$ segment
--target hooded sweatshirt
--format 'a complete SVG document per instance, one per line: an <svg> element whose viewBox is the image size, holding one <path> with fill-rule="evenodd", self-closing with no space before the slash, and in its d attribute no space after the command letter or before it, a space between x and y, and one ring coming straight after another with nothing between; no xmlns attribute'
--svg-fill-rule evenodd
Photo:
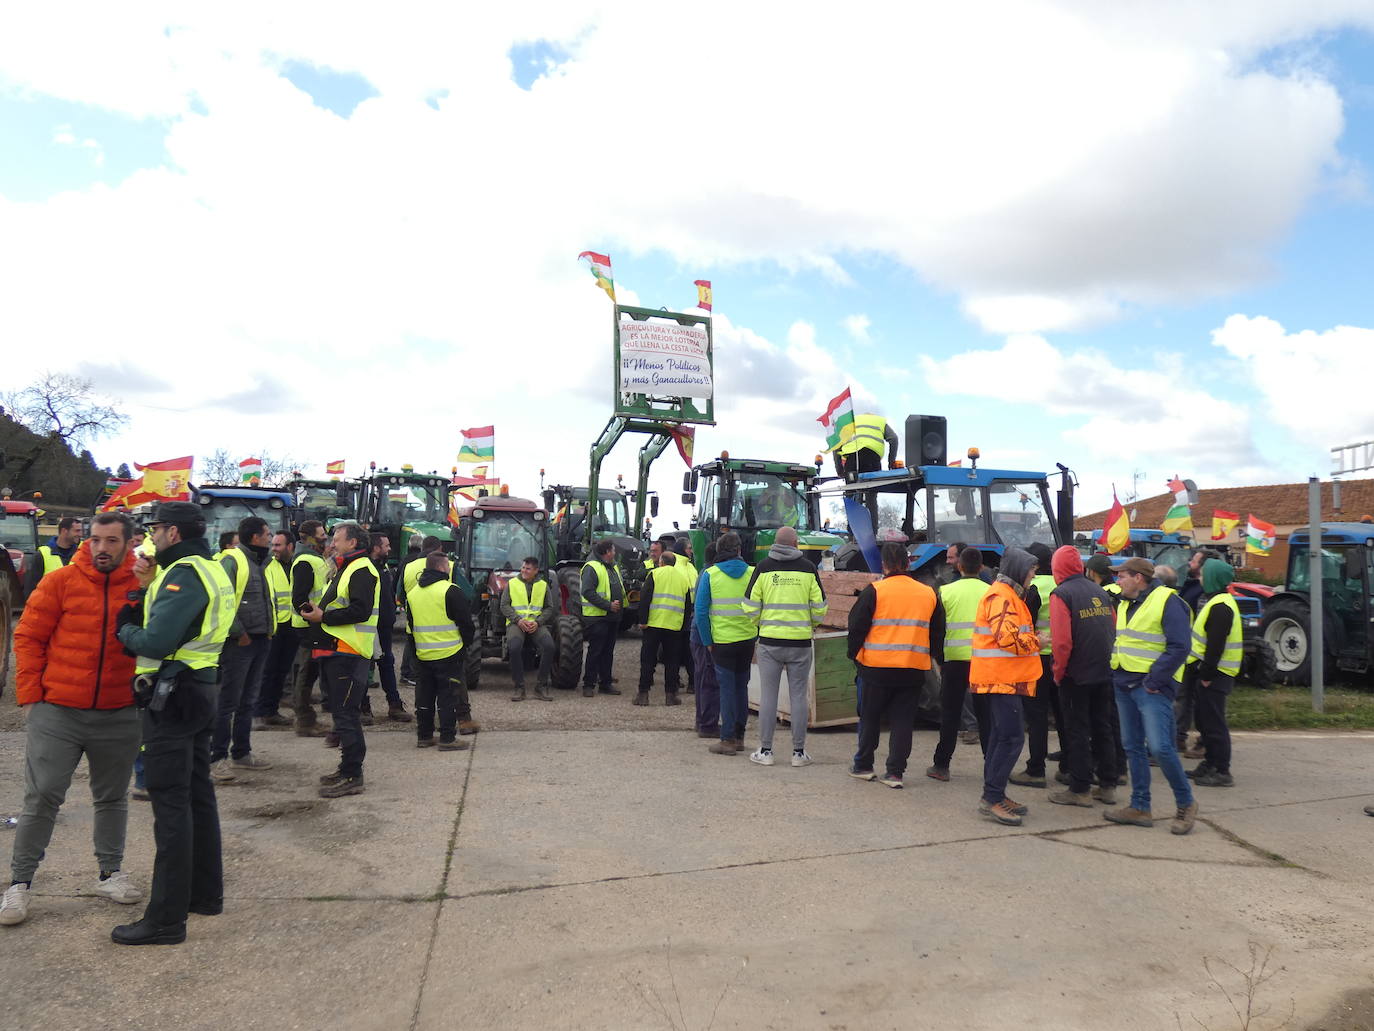
<svg viewBox="0 0 1374 1031"><path fill-rule="evenodd" d="M1004 555L998 570L997 580L1005 581L1011 585L1018 597L1024 598L1026 593L1023 584L1033 565L1037 565L1037 560L1028 552L1018 548L1008 548Z"/></svg>
<svg viewBox="0 0 1374 1031"><path fill-rule="evenodd" d="M1079 685L1107 683L1111 680L1110 659L1115 637L1115 609L1111 598L1104 589L1086 577L1081 557L1074 547L1065 545L1056 550L1051 559L1052 573L1057 586L1049 596L1051 631L1053 646L1053 674L1056 682L1061 683L1068 679Z"/></svg>
<svg viewBox="0 0 1374 1031"><path fill-rule="evenodd" d="M1040 542L1034 542L1025 549L1027 553L1031 555L1037 565L1036 575L1051 575L1052 560L1052 553L1049 547ZM1041 608L1049 603L1048 592L1045 597L1041 597L1038 586L1032 585L1023 596L1030 611L1033 622L1038 624Z"/></svg>
<svg viewBox="0 0 1374 1031"><path fill-rule="evenodd" d="M694 618L703 646L710 648L714 643L710 625L709 613L711 602L710 580L704 569L697 583L695 597ZM749 570L749 566L736 553L718 553L714 564L728 576L735 578L741 577Z"/></svg>
<svg viewBox="0 0 1374 1031"><path fill-rule="evenodd" d="M1229 606L1219 604L1212 607L1208 614L1203 630L1205 641L1204 656L1198 666L1198 679L1209 682L1223 676L1217 668L1230 632L1234 615ZM1229 584L1234 580L1234 571L1228 563L1219 559L1211 558L1204 563L1201 578L1203 595L1199 609L1213 596L1227 591Z"/></svg>
<svg viewBox="0 0 1374 1031"><path fill-rule="evenodd" d="M475 629L471 614L471 609L464 591L456 584L451 583L445 595L445 611L448 619L454 623L463 642L464 648L471 647L475 633ZM445 573L427 568L419 574L418 587L425 587L449 579Z"/></svg>
<svg viewBox="0 0 1374 1031"><path fill-rule="evenodd" d="M756 567L750 579L745 592L747 596L753 591L755 583L761 574L773 572L786 572L812 576L820 587L816 567L799 548L775 543L771 547L767 557ZM760 634L760 643L784 647L811 648L811 639L775 638L767 637ZM823 585L820 593L824 600Z"/></svg>

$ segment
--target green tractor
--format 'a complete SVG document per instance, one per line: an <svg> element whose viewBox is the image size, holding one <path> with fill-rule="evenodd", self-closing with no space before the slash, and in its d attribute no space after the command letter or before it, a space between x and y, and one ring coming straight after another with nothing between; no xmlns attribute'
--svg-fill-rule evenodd
<svg viewBox="0 0 1374 1031"><path fill-rule="evenodd" d="M556 572L560 586L575 596L580 595L580 570L590 556L595 542L609 538L616 546L617 561L626 594L622 615L622 628L634 624L639 597L646 575L647 545L630 524L629 506L633 493L601 486L596 493L595 509L589 517L589 488L555 485L541 491L546 510L553 514L552 525ZM657 496L652 496L650 511L657 515Z"/></svg>
<svg viewBox="0 0 1374 1031"><path fill-rule="evenodd" d="M707 542L729 529L741 535L744 559L754 565L767 556L781 527L790 525L798 531L800 549L817 565L825 554L843 543L836 535L821 531L817 499L813 489L821 466L749 459L733 459L723 452L719 459L696 466L684 476L682 503L695 507L688 534L697 564L701 563Z"/></svg>
<svg viewBox="0 0 1374 1031"><path fill-rule="evenodd" d="M368 474L361 478L358 485L356 517L371 531L387 535L392 545L391 564L399 564L410 535L435 536L446 543L445 551L450 551L453 534L449 518L450 477L436 472L416 473L410 465L403 465L400 471L378 470L372 462Z"/></svg>
<svg viewBox="0 0 1374 1031"><path fill-rule="evenodd" d="M296 477L287 481L284 487L294 498L294 522L297 527L304 521L317 520L330 530L337 523L358 518L358 504L360 489L359 481L338 479L324 480Z"/></svg>

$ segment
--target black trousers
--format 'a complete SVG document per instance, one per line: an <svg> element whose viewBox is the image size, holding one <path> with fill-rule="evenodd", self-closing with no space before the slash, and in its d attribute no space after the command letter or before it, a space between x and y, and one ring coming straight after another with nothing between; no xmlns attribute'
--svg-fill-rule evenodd
<svg viewBox="0 0 1374 1031"><path fill-rule="evenodd" d="M933 756L933 765L942 768L948 768L954 752L962 722L964 703L967 692L971 662L964 660L948 660L941 667L941 692L940 703L941 717L939 739ZM984 722L980 719L979 723L980 729Z"/></svg>
<svg viewBox="0 0 1374 1031"><path fill-rule="evenodd" d="M1186 747L1188 734L1194 725L1195 718L1197 685L1187 674L1186 669L1184 680L1177 690L1174 704L1176 725L1176 747L1181 751ZM1197 728L1201 734L1201 722L1198 720ZM1187 663L1189 668L1194 667L1196 663Z"/></svg>
<svg viewBox="0 0 1374 1031"><path fill-rule="evenodd" d="M162 712L142 711L143 765L153 814L156 855L145 918L161 926L184 923L191 901L209 903L222 901L223 881L220 826L214 789L209 773L211 735L217 712L217 691L215 683L198 681L184 674Z"/></svg>
<svg viewBox="0 0 1374 1031"><path fill-rule="evenodd" d="M257 718L278 715L287 677L291 674L299 642L300 631L288 622L278 623L274 636L271 640L254 714Z"/></svg>
<svg viewBox="0 0 1374 1031"><path fill-rule="evenodd" d="M889 727L888 750L886 771L899 776L904 774L911 752L914 722L920 690L924 677L920 670L909 670L909 681L898 685L875 683L866 676L863 681L858 747L853 766L860 770L872 769L876 750L880 739L882 720L886 717Z"/></svg>
<svg viewBox="0 0 1374 1031"><path fill-rule="evenodd" d="M339 772L347 778L361 777L366 748L360 714L366 691L370 659L354 654L337 653L320 659L320 676L329 700L334 732L339 736L341 753Z"/></svg>
<svg viewBox="0 0 1374 1031"><path fill-rule="evenodd" d="M676 694L680 688L679 675L679 645L680 631L662 628L646 626L642 632L640 663L639 693L646 693L650 690L658 663L662 661L665 672L665 693Z"/></svg>
<svg viewBox="0 0 1374 1031"><path fill-rule="evenodd" d="M394 654L392 649L393 639L393 628L388 621L382 620L378 626L378 642L380 649L380 656L375 660L378 678L390 709L398 709L404 706L398 691Z"/></svg>
<svg viewBox="0 0 1374 1031"><path fill-rule="evenodd" d="M688 694L693 693L696 680L695 671L695 663L690 641L690 621L692 616L690 607L682 630L678 632L677 648L681 668L685 677L685 688Z"/></svg>
<svg viewBox="0 0 1374 1031"><path fill-rule="evenodd" d="M598 687L608 690L612 685L612 670L616 637L620 618L618 613L611 613L602 617L584 617L582 621L586 652L583 680L583 690Z"/></svg>
<svg viewBox="0 0 1374 1031"><path fill-rule="evenodd" d="M1095 769L1100 786L1115 786L1119 770L1116 761L1116 738L1113 733L1113 723L1116 718L1113 701L1114 690L1110 680L1080 684L1067 677L1059 684L1058 691L1064 722L1061 738L1064 742L1071 791L1082 794L1089 790L1092 773Z"/></svg>
<svg viewBox="0 0 1374 1031"><path fill-rule="evenodd" d="M1218 772L1229 773L1231 761L1231 739L1226 717L1227 699L1234 685L1234 678L1219 675L1204 687L1197 676L1197 663L1188 664L1185 674L1185 684L1191 688L1197 725L1205 751L1206 763Z"/></svg>
<svg viewBox="0 0 1374 1031"><path fill-rule="evenodd" d="M415 718L418 739L426 740L433 737L437 707L440 741L450 742L456 739L457 733L459 687L464 687L464 656L462 650L455 655L433 661L417 660L417 683L415 691Z"/></svg>
<svg viewBox="0 0 1374 1031"><path fill-rule="evenodd" d="M1052 656L1041 655L1042 674L1037 684L1035 696L1023 699L1029 751L1026 769L1029 774L1044 777L1048 745L1048 729L1050 716L1053 712L1056 724L1059 749L1062 753L1065 747L1064 722L1052 671Z"/></svg>

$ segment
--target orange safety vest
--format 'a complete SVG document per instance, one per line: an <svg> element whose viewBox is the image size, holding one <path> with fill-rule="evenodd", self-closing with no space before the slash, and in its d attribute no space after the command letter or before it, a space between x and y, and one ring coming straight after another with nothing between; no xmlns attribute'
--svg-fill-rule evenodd
<svg viewBox="0 0 1374 1031"><path fill-rule="evenodd" d="M877 597L871 627L857 656L857 662L868 667L930 669L930 620L937 603L937 596L932 588L905 575L886 577L872 585Z"/></svg>
<svg viewBox="0 0 1374 1031"><path fill-rule="evenodd" d="M1012 649L1001 648L993 632L992 613L1010 607L1020 633L1031 634L1034 630L1029 608L1008 583L998 582L991 585L979 603L975 618L969 679L971 689L976 693L995 694L1018 694L1034 696L1036 684L1042 674L1042 665L1038 646L1028 651L1019 650L1020 642Z"/></svg>

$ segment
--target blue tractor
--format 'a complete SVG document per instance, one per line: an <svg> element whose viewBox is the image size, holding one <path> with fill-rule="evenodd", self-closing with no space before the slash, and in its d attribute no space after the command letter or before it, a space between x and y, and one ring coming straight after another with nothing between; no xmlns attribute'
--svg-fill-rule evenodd
<svg viewBox="0 0 1374 1031"><path fill-rule="evenodd" d="M1320 532L1324 642L1326 669L1366 675L1374 666L1374 523L1325 523ZM1275 654L1278 678L1292 684L1310 684L1312 649L1310 609L1311 592L1310 557L1311 529L1303 526L1289 535L1289 556L1285 587L1266 601L1259 633Z"/></svg>

